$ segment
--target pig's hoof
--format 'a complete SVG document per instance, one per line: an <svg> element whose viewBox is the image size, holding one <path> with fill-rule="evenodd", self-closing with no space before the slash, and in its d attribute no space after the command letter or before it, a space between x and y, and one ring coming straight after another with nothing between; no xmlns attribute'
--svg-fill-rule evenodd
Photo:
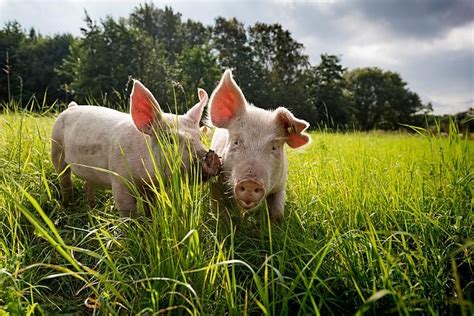
<svg viewBox="0 0 474 316"><path fill-rule="evenodd" d="M222 164L221 159L213 150L209 150L206 154L202 159L202 174L205 179L207 179L218 175L221 170Z"/></svg>

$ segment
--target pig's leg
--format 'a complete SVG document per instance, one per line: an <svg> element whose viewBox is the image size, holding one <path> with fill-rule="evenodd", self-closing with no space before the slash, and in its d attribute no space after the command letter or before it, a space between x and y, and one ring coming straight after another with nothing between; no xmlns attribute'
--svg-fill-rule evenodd
<svg viewBox="0 0 474 316"><path fill-rule="evenodd" d="M112 191L116 207L124 217L130 217L134 215L136 208L136 201L132 194L126 185L118 181L112 181Z"/></svg>
<svg viewBox="0 0 474 316"><path fill-rule="evenodd" d="M267 202L268 208L270 213L271 221L277 223L281 222L283 218L284 209L285 197L285 190L283 189L284 190L277 191L267 196Z"/></svg>
<svg viewBox="0 0 474 316"><path fill-rule="evenodd" d="M69 204L73 198L73 189L72 174L70 168L66 168L68 169L63 169L60 176L60 184L63 201L64 206L65 205L69 205Z"/></svg>
<svg viewBox="0 0 474 316"><path fill-rule="evenodd" d="M85 184L86 197L89 207L93 208L95 205L95 188L93 183L89 181L86 181Z"/></svg>
<svg viewBox="0 0 474 316"><path fill-rule="evenodd" d="M56 171L59 175L60 186L61 190L62 200L64 205L68 205L73 197L73 183L71 177L71 169L67 165L65 161L63 146L53 139L52 142L52 161Z"/></svg>

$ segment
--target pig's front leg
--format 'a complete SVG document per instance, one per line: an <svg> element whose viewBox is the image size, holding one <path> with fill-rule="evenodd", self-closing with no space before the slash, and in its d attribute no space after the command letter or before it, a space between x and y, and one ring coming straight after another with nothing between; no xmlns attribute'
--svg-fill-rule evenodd
<svg viewBox="0 0 474 316"><path fill-rule="evenodd" d="M124 217L129 217L134 216L136 209L136 200L130 191L127 186L119 181L112 181L112 191L116 207Z"/></svg>
<svg viewBox="0 0 474 316"><path fill-rule="evenodd" d="M284 211L285 195L285 189L282 190L278 191L277 191L267 196L267 199L266 197L268 208L270 213L271 221L277 223L281 222L283 218Z"/></svg>

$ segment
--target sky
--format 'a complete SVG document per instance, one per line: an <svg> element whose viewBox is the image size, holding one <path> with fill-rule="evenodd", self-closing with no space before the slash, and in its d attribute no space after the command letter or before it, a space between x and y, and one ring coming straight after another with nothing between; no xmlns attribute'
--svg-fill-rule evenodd
<svg viewBox="0 0 474 316"><path fill-rule="evenodd" d="M176 0L172 1L153 1L158 7L171 6L175 12L181 12L183 20L190 19L212 26L216 17L221 16L228 18L235 17L247 26L252 25L256 22L278 23L291 32L294 39L303 44L312 64L317 66L323 53L339 55L343 66L351 69L359 67L375 67L398 72L407 83L409 89L419 94L424 103L432 102L435 114L453 114L474 107L474 0L335 0L331 1L251 0ZM33 27L42 34L71 33L80 37L80 28L84 26L85 9L93 20L99 21L108 15L115 18L128 16L133 9L143 1L91 0L0 0L0 28L8 21L17 20L26 29Z"/></svg>

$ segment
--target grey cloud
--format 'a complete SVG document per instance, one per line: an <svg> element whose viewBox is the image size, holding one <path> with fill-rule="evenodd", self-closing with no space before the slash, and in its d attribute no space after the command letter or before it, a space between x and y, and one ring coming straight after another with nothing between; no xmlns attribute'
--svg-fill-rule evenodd
<svg viewBox="0 0 474 316"><path fill-rule="evenodd" d="M474 20L474 1L470 0L439 0L403 1L391 0L383 1L365 0L353 2L349 5L346 3L337 2L334 8L335 11L354 14L357 13L376 24L382 25L389 29L395 34L402 36L417 37L423 38L437 36L449 29L463 25Z"/></svg>

